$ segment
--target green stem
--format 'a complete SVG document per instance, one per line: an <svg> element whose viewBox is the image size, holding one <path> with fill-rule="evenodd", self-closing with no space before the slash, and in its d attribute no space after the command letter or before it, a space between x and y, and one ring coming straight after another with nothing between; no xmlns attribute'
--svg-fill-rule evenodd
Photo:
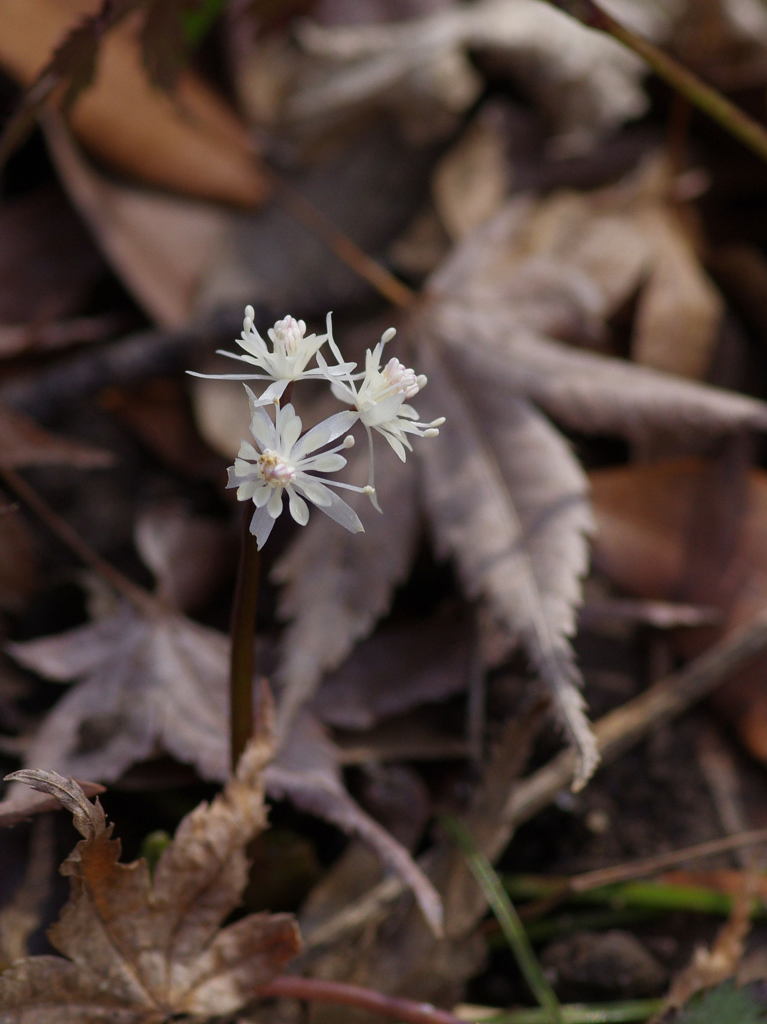
<svg viewBox="0 0 767 1024"><path fill-rule="evenodd" d="M628 1024L645 1021L662 1008L662 999L639 999L622 1002L605 1004L578 1004L562 1005L560 1009L563 1024ZM549 1018L544 1008L533 1008L483 1015L474 1014L472 1019L479 1024L547 1024Z"/></svg>
<svg viewBox="0 0 767 1024"><path fill-rule="evenodd" d="M627 28L606 12L593 0L548 0L554 5L589 27L605 32L636 54L660 77L686 98L748 147L762 159L767 161L767 132L764 127L693 73L653 44Z"/></svg>
<svg viewBox="0 0 767 1024"><path fill-rule="evenodd" d="M567 904L608 906L618 909L651 909L657 911L681 910L702 913L727 915L731 910L733 901L731 894L703 886L681 885L648 881L633 881L609 885L581 892L569 892L563 880L523 875L503 878L504 884L513 899L556 899ZM760 906L757 911L761 916L765 911Z"/></svg>
<svg viewBox="0 0 767 1024"><path fill-rule="evenodd" d="M236 770L239 759L253 732L253 701L254 643L259 584L260 555L255 536L251 534L249 528L252 510L249 502L243 510L241 552L232 611L230 667L230 756L232 772Z"/></svg>
<svg viewBox="0 0 767 1024"><path fill-rule="evenodd" d="M520 970L539 1004L541 1016L536 1019L544 1024L565 1024L558 1000L536 957L519 916L490 861L477 850L470 835L460 822L454 819L444 818L442 824L464 852L468 866L480 887L489 906L495 916L514 955Z"/></svg>

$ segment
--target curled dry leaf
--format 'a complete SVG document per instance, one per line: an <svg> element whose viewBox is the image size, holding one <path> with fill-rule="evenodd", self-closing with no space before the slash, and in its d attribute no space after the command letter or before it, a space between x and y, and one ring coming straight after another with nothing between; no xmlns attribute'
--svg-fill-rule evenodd
<svg viewBox="0 0 767 1024"><path fill-rule="evenodd" d="M325 28L307 23L299 38L311 52L337 64L328 68L323 83L314 79L292 97L287 114L302 120L353 107L399 88L411 105L426 91L443 110L461 111L473 102L482 86L469 62L466 50L502 50L508 63L524 75L524 85L553 120L570 145L584 145L597 134L641 113L646 103L639 81L644 70L639 61L604 34L593 32L547 4L532 0L482 0L471 5L451 5L425 17L386 24ZM408 104L399 100L405 114Z"/></svg>
<svg viewBox="0 0 767 1024"><path fill-rule="evenodd" d="M59 174L71 198L120 277L149 315L164 327L177 327L187 322L194 307L201 280L210 263L211 253L220 245L231 216L228 211L132 186L109 178L91 165L81 152L61 117L49 115L45 119L45 133Z"/></svg>
<svg viewBox="0 0 767 1024"><path fill-rule="evenodd" d="M4 1024L49 1024L54 1006L57 1021L84 1024L109 1021L121 1024L157 1024L178 1013L201 1019L211 1014L236 1012L299 951L300 941L294 920L288 915L253 914L222 928L223 919L237 906L248 877L247 843L265 827L263 774L272 746L262 739L252 742L243 754L236 776L210 804L201 804L183 819L172 842L163 852L151 876L146 860L125 864L119 862L120 847L98 801L90 803L76 782L50 771L26 770L10 776L62 801L83 838L60 868L70 880L70 898L48 936L62 956L31 957L18 961L0 976L0 1021Z"/></svg>

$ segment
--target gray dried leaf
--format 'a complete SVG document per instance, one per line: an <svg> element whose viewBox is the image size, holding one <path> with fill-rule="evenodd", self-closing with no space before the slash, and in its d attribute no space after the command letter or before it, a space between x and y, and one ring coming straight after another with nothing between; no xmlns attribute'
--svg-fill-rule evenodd
<svg viewBox="0 0 767 1024"><path fill-rule="evenodd" d="M98 802L91 804L74 781L50 772L27 770L10 776L62 801L73 814L75 826L84 837L60 868L70 879L70 898L48 936L64 957L32 957L18 961L0 976L1 1024L48 1024L54 1006L57 1021L116 1021L122 1024L157 1024L175 1014L186 1014L197 1020L204 1014L234 1012L251 998L299 951L297 926L289 915L254 914L222 929L221 922L237 906L248 876L247 843L265 827L263 774L272 750L270 742L257 740L248 745L235 776L210 804L201 804L183 819L171 844L164 851L152 876L144 859L126 865L119 862L120 846Z"/></svg>
<svg viewBox="0 0 767 1024"><path fill-rule="evenodd" d="M466 689L472 633L471 625L462 609L453 604L427 618L383 626L366 640L359 644L338 670L324 680L312 706L324 723L343 729L367 730L383 719L398 715L423 704L445 699Z"/></svg>
<svg viewBox="0 0 767 1024"><path fill-rule="evenodd" d="M509 393L502 382L456 373L422 338L419 352L430 381L421 403L423 416L432 417L436 408L450 411L438 443L419 447L427 509L439 548L454 558L468 595L482 599L508 632L509 644L520 643L550 691L557 717L579 754L578 783L584 783L596 766L598 756L579 690L581 680L568 639L575 632L575 611L580 601L580 580L587 566L587 535L592 526L586 479L565 441L531 404Z"/></svg>
<svg viewBox="0 0 767 1024"><path fill-rule="evenodd" d="M146 615L124 604L114 615L67 632L9 647L10 653L19 663L49 678L64 681L79 677L82 681L68 690L47 716L28 747L25 760L29 766L49 766L67 774L110 781L119 778L129 766L165 750L182 761L194 763L203 778L219 780L227 777L225 697L227 638L169 611Z"/></svg>
<svg viewBox="0 0 767 1024"><path fill-rule="evenodd" d="M525 89L531 92L571 146L582 145L603 131L641 113L647 103L639 82L644 71L639 61L604 34L594 32L540 0L480 0L472 5L450 6L424 17L386 24L324 28L306 23L299 36L311 53L337 63L327 69L322 82L315 77L293 96L287 111L294 118L306 119L351 107L397 90L412 102L424 93L432 95L442 107L452 112L463 110L475 99L480 85L466 55L468 48L502 50L511 68L524 77Z"/></svg>

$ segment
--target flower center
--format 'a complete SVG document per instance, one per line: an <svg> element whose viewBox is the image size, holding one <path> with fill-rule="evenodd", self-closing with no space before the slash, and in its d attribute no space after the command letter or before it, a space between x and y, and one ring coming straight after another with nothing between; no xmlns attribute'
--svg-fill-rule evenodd
<svg viewBox="0 0 767 1024"><path fill-rule="evenodd" d="M291 483L296 475L296 470L291 464L287 462L277 453L271 450L265 450L258 458L259 470L264 481L270 485L284 487Z"/></svg>
<svg viewBox="0 0 767 1024"><path fill-rule="evenodd" d="M268 332L274 344L274 351L287 356L295 355L300 349L304 341L306 326L304 321L297 321L293 316L288 316L276 322Z"/></svg>
<svg viewBox="0 0 767 1024"><path fill-rule="evenodd" d="M421 388L422 384L414 370L405 366L397 358L393 357L388 362L383 369L381 374L383 387L400 393L406 398L413 398Z"/></svg>

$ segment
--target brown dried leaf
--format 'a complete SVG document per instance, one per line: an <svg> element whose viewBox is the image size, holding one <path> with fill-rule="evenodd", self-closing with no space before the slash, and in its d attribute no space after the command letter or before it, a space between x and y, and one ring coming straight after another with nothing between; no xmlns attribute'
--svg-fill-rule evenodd
<svg viewBox="0 0 767 1024"><path fill-rule="evenodd" d="M33 957L19 961L0 976L0 999L2 1024L47 1024L51 1007L57 1006L57 1021L115 1021L127 1024L155 1024L177 1013L196 1015L234 1012L257 993L299 950L298 930L290 915L251 915L221 930L221 922L236 907L247 879L246 845L265 825L263 778L265 765L272 752L270 743L258 739L248 746L239 764L237 775L210 804L201 804L182 820L172 843L164 851L151 878L147 862L119 863L120 843L114 840L99 803L91 804L74 781L50 772L27 770L8 776L58 798L73 814L75 826L84 838L60 868L70 879L70 898L49 934L52 944L67 958Z"/></svg>
<svg viewBox="0 0 767 1024"><path fill-rule="evenodd" d="M91 228L105 255L121 278L150 316L163 326L176 327L186 323L194 311L198 289L210 262L211 254L221 242L230 219L229 212L178 197L144 190L111 180L94 168L81 153L60 118L48 116L45 121L46 136L59 174L73 202Z"/></svg>
<svg viewBox="0 0 767 1024"><path fill-rule="evenodd" d="M104 28L135 4L125 0L117 6L119 16L110 20L108 8L92 0L7 0L0 7L0 64L23 84L30 86L33 100L67 84L80 92L91 80L97 59L96 83L81 92L70 118L76 133L88 148L126 174L170 190L202 198L251 206L262 202L267 190L246 131L232 111L192 71L182 74L173 101L155 87L146 74L133 25L125 21L104 35Z"/></svg>
<svg viewBox="0 0 767 1024"><path fill-rule="evenodd" d="M58 188L37 188L15 199L5 198L0 209L0 279L4 283L0 295L0 324L14 326L19 333L23 331L33 344L37 330L63 317L73 317L82 311L82 305L104 273L103 261L84 227ZM5 341L11 328L6 326L0 333L0 355L7 358L22 346L13 347ZM53 237L57 242L55 248L50 244Z"/></svg>
<svg viewBox="0 0 767 1024"><path fill-rule="evenodd" d="M472 635L471 624L461 609L452 604L432 616L384 626L357 646L349 658L323 682L313 704L314 710L325 723L343 729L367 730L383 719L398 715L423 704L443 700L466 688Z"/></svg>

